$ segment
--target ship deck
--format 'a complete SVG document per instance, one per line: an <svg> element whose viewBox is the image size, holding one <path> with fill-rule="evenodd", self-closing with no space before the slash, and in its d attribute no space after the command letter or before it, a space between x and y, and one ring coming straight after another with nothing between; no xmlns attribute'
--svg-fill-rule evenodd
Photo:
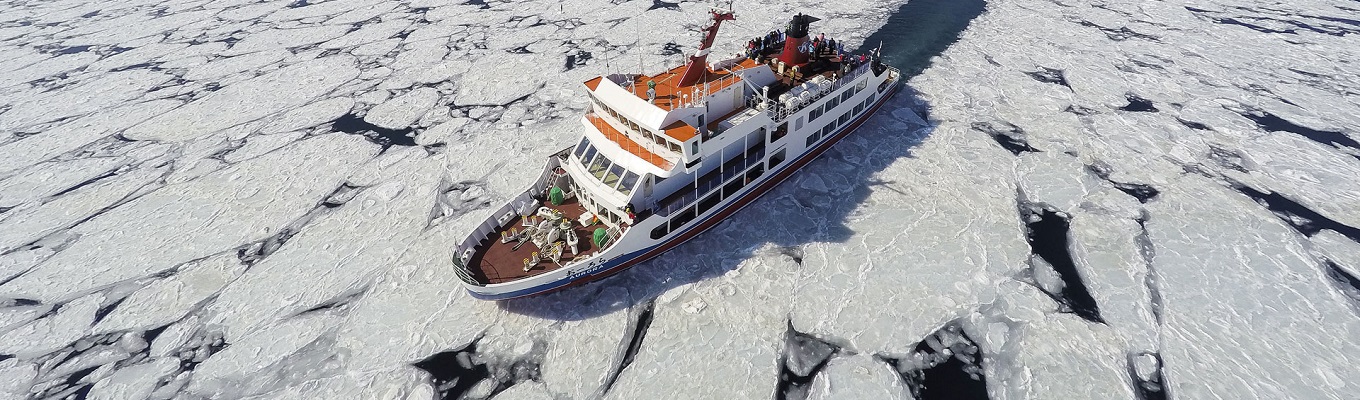
<svg viewBox="0 0 1360 400"><path fill-rule="evenodd" d="M608 139L612 141L628 152L650 163L664 171L670 171L674 166L674 162L649 150L642 144L635 141L626 134L620 131L597 115L592 113L586 115L586 119L601 133Z"/></svg>
<svg viewBox="0 0 1360 400"><path fill-rule="evenodd" d="M692 101L695 94L700 89L709 93L715 93L742 80L732 72L754 67L759 65L752 60L747 59L735 65L729 70L707 70L700 80L692 85L680 86L679 81L684 73L687 65L683 64L656 75L651 76L641 75L635 77L631 83L624 83L624 87L630 90L643 100L647 100L648 82L654 82L656 86L656 96L655 105L666 110L671 110L684 105L686 97Z"/></svg>
<svg viewBox="0 0 1360 400"><path fill-rule="evenodd" d="M545 258L540 263L528 271L524 271L523 266L524 259L530 258L532 252L543 252L529 240L515 250L516 242L500 243L501 236L511 228L524 229L521 223L523 217L516 216L505 229L493 233L483 242L478 244L468 263L469 269L475 279L488 284L504 283L553 271L562 267ZM574 259L588 257L600 250L592 241L593 228L581 226L577 221L586 210L574 198L570 198L558 207L545 202L541 205L560 211L573 222L572 226L578 237L578 254L573 256L570 249L564 251L560 263L565 264Z"/></svg>

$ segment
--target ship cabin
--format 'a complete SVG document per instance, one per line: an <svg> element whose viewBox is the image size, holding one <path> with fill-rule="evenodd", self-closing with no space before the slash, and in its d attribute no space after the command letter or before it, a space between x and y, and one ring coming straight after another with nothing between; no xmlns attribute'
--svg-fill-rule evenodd
<svg viewBox="0 0 1360 400"><path fill-rule="evenodd" d="M654 75L611 74L585 81L591 106L581 120L584 133L578 144L554 156L536 188L558 188L565 198L547 202L542 190L532 190L502 212L506 214L482 228L485 239L471 239L461 247L462 263L472 267L464 280L480 285L507 282L548 272L605 251L634 225L646 229L651 240L660 240L694 225L689 224L767 173L785 167L785 161L826 145L827 139L868 110L890 81L877 78L876 90L866 87L872 76L880 76L887 69L872 57L849 55L823 37L811 37L806 26L817 19L799 14L788 29L749 41L746 53L712 63L705 61L720 15L715 13L715 23L700 50L689 62ZM553 252L552 263L540 264L538 251L550 250L528 245L522 236L516 244L514 227L542 224L530 211L542 205L548 220L580 222L562 228L571 245Z"/></svg>
<svg viewBox="0 0 1360 400"><path fill-rule="evenodd" d="M753 40L750 52L707 65L699 80L691 84L678 83L688 67L684 64L656 75L611 75L585 81L592 105L582 121L585 133L564 164L572 177L576 198L589 210L603 217L603 222L624 231L643 218L657 214L674 220L653 228L652 239L660 239L723 200L722 195L699 198L723 186L723 193L733 193L790 157L804 153L872 106L878 92L864 89L869 80L866 71L878 75L885 69L871 57L845 54L823 36L812 38L805 34L799 45L803 59L784 60L789 40L784 34ZM802 140L791 146L790 133ZM767 164L766 148L775 149Z"/></svg>

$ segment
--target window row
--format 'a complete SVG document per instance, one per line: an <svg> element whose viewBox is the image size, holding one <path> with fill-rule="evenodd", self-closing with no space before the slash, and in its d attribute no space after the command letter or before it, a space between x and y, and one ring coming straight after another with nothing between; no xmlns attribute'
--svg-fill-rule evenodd
<svg viewBox="0 0 1360 400"><path fill-rule="evenodd" d="M853 87L848 88L838 96L828 98L827 102L823 106L811 107L808 118L808 122L814 121L821 116L829 112L843 102L847 101L851 98L866 86L868 80L861 80Z"/></svg>
<svg viewBox="0 0 1360 400"><path fill-rule="evenodd" d="M609 115L621 123L628 129L642 136L657 145L670 150L676 153L681 153L682 149L679 143L666 139L660 135L652 132L643 128L635 122L602 103L597 99L592 96L591 100L596 108L601 111L601 113Z"/></svg>
<svg viewBox="0 0 1360 400"><path fill-rule="evenodd" d="M593 176L606 186L619 191L625 195L629 195L639 180L639 176L635 173L614 162L598 151L583 137L574 151L577 158L588 173Z"/></svg>
<svg viewBox="0 0 1360 400"><path fill-rule="evenodd" d="M651 239L658 240L670 233L678 230L694 220L698 215L702 215L715 207L724 200L739 193L744 187L759 178L765 172L764 163L756 162L750 169L744 172L743 177L737 178L721 186L721 190L714 190L705 197L701 198L692 206L675 213L667 222L663 223L651 231ZM692 192L689 194L694 195L699 192ZM695 188L690 186L685 189ZM772 160L772 166L776 163ZM782 149L779 154L782 155Z"/></svg>
<svg viewBox="0 0 1360 400"><path fill-rule="evenodd" d="M817 142L825 137L829 137L838 127L849 122L854 116L862 113L873 105L872 104L876 97L877 93L871 92L865 100L855 105L853 109L843 114L837 119L829 122L820 129L809 134L806 141L806 147L810 148Z"/></svg>

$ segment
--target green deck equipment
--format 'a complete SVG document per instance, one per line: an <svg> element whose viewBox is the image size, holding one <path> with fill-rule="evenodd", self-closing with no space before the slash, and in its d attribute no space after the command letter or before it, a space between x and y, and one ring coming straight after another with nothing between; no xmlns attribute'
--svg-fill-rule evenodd
<svg viewBox="0 0 1360 400"><path fill-rule="evenodd" d="M608 240L608 234L605 228L597 228L593 233L593 243L599 248L604 248L604 247Z"/></svg>
<svg viewBox="0 0 1360 400"><path fill-rule="evenodd" d="M549 191L548 196L550 202L554 205L562 205L565 200L565 194L560 188L556 187L552 187Z"/></svg>

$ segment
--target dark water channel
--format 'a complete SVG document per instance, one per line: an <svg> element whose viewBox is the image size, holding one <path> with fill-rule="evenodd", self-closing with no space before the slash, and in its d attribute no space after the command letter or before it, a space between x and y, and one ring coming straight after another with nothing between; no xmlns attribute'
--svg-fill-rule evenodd
<svg viewBox="0 0 1360 400"><path fill-rule="evenodd" d="M901 70L908 79L917 75L930 65L931 59L939 55L957 40L970 23L985 10L986 2L982 0L911 0L896 11L881 29L866 38L860 51L866 51L882 45L884 59L891 65Z"/></svg>

